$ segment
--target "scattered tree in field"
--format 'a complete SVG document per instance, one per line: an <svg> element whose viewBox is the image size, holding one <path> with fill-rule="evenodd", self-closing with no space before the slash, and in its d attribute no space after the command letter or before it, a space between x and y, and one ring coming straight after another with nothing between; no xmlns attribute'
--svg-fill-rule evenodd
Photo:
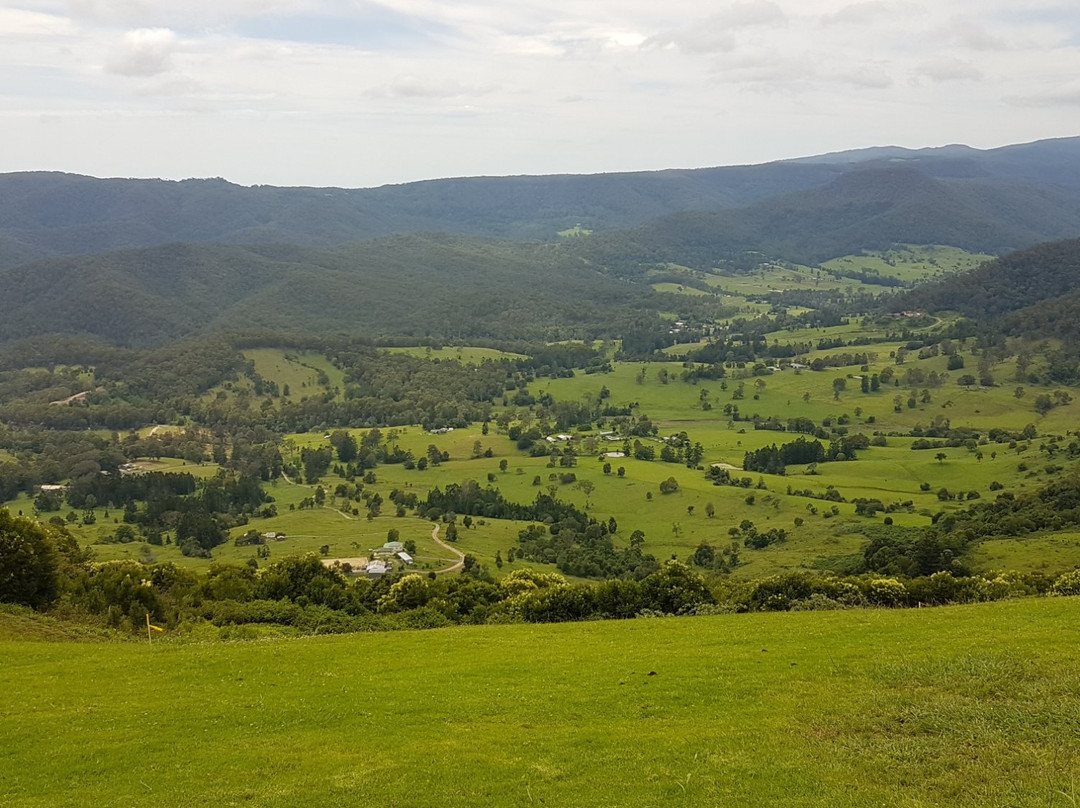
<svg viewBox="0 0 1080 808"><path fill-rule="evenodd" d="M584 493L586 499L585 502L585 507L587 511L591 505L590 499L592 494L595 490L595 484L588 480L582 479L575 486Z"/></svg>

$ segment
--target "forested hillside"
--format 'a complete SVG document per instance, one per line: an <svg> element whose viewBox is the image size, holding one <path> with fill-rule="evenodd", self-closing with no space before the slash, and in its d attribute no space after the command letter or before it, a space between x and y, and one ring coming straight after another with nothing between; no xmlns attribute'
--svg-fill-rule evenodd
<svg viewBox="0 0 1080 808"><path fill-rule="evenodd" d="M217 179L170 182L158 180L104 179L54 173L0 174L0 266L11 265L25 254L81 254L178 242L250 244L280 242L322 247L391 234L442 231L501 237L553 239L559 231L579 224L588 229L631 225L680 210L728 208L830 181L838 170L829 166L797 166L780 163L761 166L577 176L487 177L436 180L371 189L242 187Z"/></svg>
<svg viewBox="0 0 1080 808"><path fill-rule="evenodd" d="M8 340L49 333L94 335L123 345L148 345L208 330L229 330L451 337L500 336L504 338L552 339L603 333L650 305L651 289L624 285L588 267L568 252L549 245L527 245L450 236L399 236L330 249L177 244L74 258L57 258L0 272L6 292L0 299L0 339Z"/></svg>
<svg viewBox="0 0 1080 808"><path fill-rule="evenodd" d="M1080 233L1080 200L1065 191L1031 185L993 183L982 180L935 180L914 166L876 163L859 166L823 187L765 201L741 210L681 213L629 230L595 236L585 248L596 263L619 264L629 271L635 265L669 261L701 269L714 267L751 268L767 257L811 264L864 250L886 249L895 243L944 244L995 254Z"/></svg>
<svg viewBox="0 0 1080 808"><path fill-rule="evenodd" d="M718 252L773 248L790 258L815 260L894 241L946 243L995 252L1074 234L1080 189L1080 139L1070 138L983 151L962 147L934 150L870 149L760 165L613 174L442 179L369 189L241 187L219 179L170 181L133 179L102 179L41 171L0 175L0 269L51 255L85 254L178 242L246 244L271 243L330 246L392 234L438 231L509 238L551 240L564 229L607 230L630 227L677 213L749 209L733 217L692 217L685 223L666 221L652 228L676 238L686 229L707 231L694 237L706 259ZM664 236L649 230L637 236L646 243ZM835 184L852 173L851 183Z"/></svg>
<svg viewBox="0 0 1080 808"><path fill-rule="evenodd" d="M936 284L918 289L893 300L891 304L894 309L954 310L977 322L984 328L1002 328L1009 333L1031 337L1056 336L1074 341L1080 338L1077 316L1080 312L1080 240L1075 239L1044 244L1007 255L986 264L972 272L947 278Z"/></svg>

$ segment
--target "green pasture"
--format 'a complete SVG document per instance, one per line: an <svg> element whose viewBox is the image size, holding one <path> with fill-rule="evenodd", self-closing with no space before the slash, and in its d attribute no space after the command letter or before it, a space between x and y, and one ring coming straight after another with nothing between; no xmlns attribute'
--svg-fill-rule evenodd
<svg viewBox="0 0 1080 808"><path fill-rule="evenodd" d="M860 551L863 527L876 521L855 515L852 500L861 497L911 505L889 515L897 525L926 525L934 513L970 505L973 491L982 499L993 498L992 482L1011 492L1045 484L1063 460L1043 450L1050 435L1066 436L1080 417L1080 401L1057 407L1042 417L1033 410L1039 390L1029 385L1020 399L1007 379L1015 372L1010 362L991 369L1002 382L995 388L964 388L954 384L957 371L924 402L917 386L915 406L909 406L910 388L885 385L878 393L860 393L859 367L784 371L757 378L737 369L725 381L682 382L679 362L617 363L612 373L535 381L532 394L550 393L556 400L597 399L603 386L609 389L611 405L634 404L636 413L650 416L661 437L684 431L706 450L702 466L723 462L735 467L734 477L750 476L754 488L711 485L702 472L678 464L600 457L603 453L623 450L623 442L602 440L598 429L576 433L579 457L574 468L553 467L548 457L530 457L491 424L486 436L479 424L437 435L415 426L382 430L383 437L423 458L432 444L451 459L423 471L382 464L370 489L386 501L382 515L369 523L363 503L349 503L347 514L332 493L340 479L331 473L322 479L331 507L288 511L314 492L312 487L281 481L268 487L279 509L276 518L253 520L250 528L287 534L287 541L270 545L272 557L330 546L330 557L355 557L383 540L391 526L421 544L431 541L428 523L409 517L397 519L388 500L394 488L415 492L422 499L431 488L470 480L497 487L512 501L529 502L552 486L558 496L602 519L615 518L620 528L615 542L625 542L633 529L646 532L646 549L659 558L687 558L702 541L721 547L732 541L728 531L749 519L761 530L779 526L788 532L787 542L761 550L744 549L737 575L751 577L786 569L812 567ZM855 462L819 464L814 475L794 466L782 477L741 472L745 452L795 439L795 434L762 430L722 414L729 403L746 416L808 417L817 422L846 420L849 431L886 435L886 446L863 450ZM911 450L912 439L888 434L927 425L941 416L956 427L1021 429L1033 423L1039 436L1014 446L988 442L971 448ZM81 542L93 545L100 561L118 558L167 560L202 568L207 560L182 558L174 545L100 544L116 530L120 514L97 508L95 525L72 525ZM495 556L513 546L522 524L489 520L459 532L460 550L473 554L496 574ZM910 367L945 373L945 356L919 360L913 352L897 367L893 356L899 344L869 345L871 374L892 365L899 379ZM186 471L204 478L218 472L214 464L195 465L167 458L137 462L145 470ZM324 431L288 435L282 450L287 461L297 461L302 447L327 445ZM214 550L216 560L243 562L255 554L255 547L236 548L228 544ZM823 494L833 485L847 501L836 505L789 491ZM432 544L430 566L436 570L449 555ZM659 485L670 476L679 482L678 493L660 494ZM26 497L8 504L32 514L32 503ZM964 498L940 500L941 488ZM835 379L844 379L846 388L836 395ZM659 454L660 442L645 437ZM581 483L594 487L587 496ZM744 398L734 398L741 384ZM365 430L350 430L359 439ZM559 479L572 472L574 481Z"/></svg>
<svg viewBox="0 0 1080 808"><path fill-rule="evenodd" d="M531 458L493 428L484 436L478 424L437 436L413 427L394 430L395 442L423 457L429 444L450 453L451 460L422 471L387 465L376 470L376 489L385 496L394 488L413 488L422 497L430 488L471 479L498 487L510 500L527 502L552 485L559 496L601 518L615 517L621 529L616 541L624 541L634 528L646 532L646 549L661 558L688 556L701 541L727 546L729 530L748 518L760 528L783 527L790 534L786 543L761 550L744 550L739 575L753 576L820 563L820 559L856 553L864 540L858 530L873 520L855 516L851 499L880 498L885 504L911 502L911 510L890 514L896 524L927 525L932 514L971 504L970 491L987 500L995 495L991 482L1013 491L1044 484L1051 476L1044 469L1062 462L1039 450L1048 435L1065 435L1080 414L1080 402L1056 408L1043 418L1033 411L1034 387L1018 400L1009 386L973 390L947 384L931 391L931 402L908 407L909 388L885 386L879 393L859 393L858 368L793 371L726 381L726 392L717 380L690 384L678 380L678 363L618 363L611 374L536 380L533 393L549 392L557 399L595 398L607 386L612 404L638 404L637 413L649 415L663 436L685 431L706 450L703 464L726 463L741 469L745 452L796 438L793 434L755 429L744 421L733 422L721 412L726 403L736 404L744 415L812 418L815 422L847 416L849 430L864 433L906 431L944 416L955 426L968 426L985 431L995 425L1019 431L1032 422L1040 436L1011 449L1005 444L913 451L911 437L886 437L887 445L862 451L855 462L819 464L816 475L794 466L782 477L733 471L765 485L765 490L712 485L701 472L679 465L599 456L606 451L622 451L623 442L601 440L596 432L577 433L579 458L574 469L551 465L547 457ZM823 494L832 484L848 502L837 504L838 516L831 515L832 503L787 493L788 487ZM912 366L944 372L945 357L920 360L910 355L897 374ZM874 373L893 363L888 345L875 347ZM291 435L292 446L319 445L325 438L321 434ZM659 482L673 475L681 487L676 494L660 495ZM506 532L503 555L521 527L514 524ZM494 457L471 458L476 440ZM844 377L848 387L836 398L832 380ZM939 500L940 489L962 494L964 499ZM584 480L595 486L588 498L579 485ZM732 400L738 384L744 385L744 399ZM658 377L662 369L676 380L663 384ZM573 472L576 481L563 484L559 475ZM902 397L900 413L893 411L897 394ZM714 518L705 517L706 505L713 504ZM646 372L644 383L636 381L642 367ZM611 463L611 473L603 474L603 463ZM703 409L702 391L712 408ZM659 452L661 443L644 439Z"/></svg>
<svg viewBox="0 0 1080 808"><path fill-rule="evenodd" d="M1074 652L1080 637L1073 600L1044 598L932 609L762 614L534 626L518 625L226 643L167 637L155 643L85 641L65 643L10 639L22 616L0 613L3 693L0 801L11 808L99 805L255 806L357 804L408 806L745 806L782 805L795 807L1069 805L1080 799L1078 729L1080 664Z"/></svg>
<svg viewBox="0 0 1080 808"><path fill-rule="evenodd" d="M591 235L593 231L589 229L584 229L579 225L575 225L574 227L563 230L557 233L558 236L564 238L578 237Z"/></svg>
<svg viewBox="0 0 1080 808"><path fill-rule="evenodd" d="M837 278L818 269L794 264L763 264L749 272L728 274L717 272L705 274L704 281L725 294L747 297L761 297L773 292L789 290L853 290L864 285L856 280L845 278Z"/></svg>
<svg viewBox="0 0 1080 808"><path fill-rule="evenodd" d="M1080 567L1080 532L1069 532L1038 534L1029 536L988 539L978 544L965 560L975 569L981 571L1014 570L1025 572L1041 572L1052 576Z"/></svg>
<svg viewBox="0 0 1080 808"><path fill-rule="evenodd" d="M821 263L823 268L844 271L866 271L908 282L924 282L937 279L945 275L969 271L992 259L991 255L970 253L958 248L938 245L904 245L897 248L885 251L868 251L860 255L845 256Z"/></svg>
<svg viewBox="0 0 1080 808"><path fill-rule="evenodd" d="M300 400L310 395L322 395L325 390L341 390L344 386L344 373L320 353L312 351L295 351L272 348L257 348L243 351L243 355L254 364L255 370L263 379L276 382L283 397L292 400ZM319 384L319 372L324 373L329 383L326 387ZM289 386L289 397L284 396L284 386Z"/></svg>

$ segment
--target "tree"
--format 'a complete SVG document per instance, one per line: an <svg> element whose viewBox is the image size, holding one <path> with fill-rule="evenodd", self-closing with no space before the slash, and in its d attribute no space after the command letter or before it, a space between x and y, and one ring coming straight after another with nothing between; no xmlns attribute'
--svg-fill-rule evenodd
<svg viewBox="0 0 1080 808"><path fill-rule="evenodd" d="M715 551L712 546L704 542L702 542L695 551L693 555L694 565L702 567L710 567L715 559Z"/></svg>
<svg viewBox="0 0 1080 808"><path fill-rule="evenodd" d="M349 463L356 459L358 451L357 443L354 437L348 432L344 430L337 430L330 434L330 441L331 445L337 452L340 462L345 463Z"/></svg>
<svg viewBox="0 0 1080 808"><path fill-rule="evenodd" d="M713 518L715 515L715 507L712 502L708 502L705 507L705 511L707 518Z"/></svg>
<svg viewBox="0 0 1080 808"><path fill-rule="evenodd" d="M585 502L585 507L587 511L590 507L590 498L595 489L595 484L588 480L583 479L577 483L577 487L584 493L586 499Z"/></svg>
<svg viewBox="0 0 1080 808"><path fill-rule="evenodd" d="M942 452L935 453L935 459L938 460L939 464L943 462L947 457L946 453Z"/></svg>
<svg viewBox="0 0 1080 808"><path fill-rule="evenodd" d="M0 509L0 601L40 608L47 606L56 599L58 592L60 557L51 538L42 525L23 517L14 517L5 509Z"/></svg>

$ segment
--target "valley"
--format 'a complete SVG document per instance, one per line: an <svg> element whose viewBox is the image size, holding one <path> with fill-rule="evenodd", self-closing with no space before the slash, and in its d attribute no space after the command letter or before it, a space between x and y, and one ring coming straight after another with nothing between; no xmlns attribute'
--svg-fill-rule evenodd
<svg viewBox="0 0 1080 808"><path fill-rule="evenodd" d="M16 707L0 718L11 744L0 800L18 806L111 803L323 804L357 796L379 804L571 804L618 804L859 805L877 803L921 805L1048 804L1075 799L1070 609L1080 590L1080 188L1074 171L1080 140L991 151L854 153L761 166L589 177L471 178L374 189L296 189L27 175L0 178L0 653L14 661L0 676ZM174 766L171 750L195 737L198 747Z"/></svg>

